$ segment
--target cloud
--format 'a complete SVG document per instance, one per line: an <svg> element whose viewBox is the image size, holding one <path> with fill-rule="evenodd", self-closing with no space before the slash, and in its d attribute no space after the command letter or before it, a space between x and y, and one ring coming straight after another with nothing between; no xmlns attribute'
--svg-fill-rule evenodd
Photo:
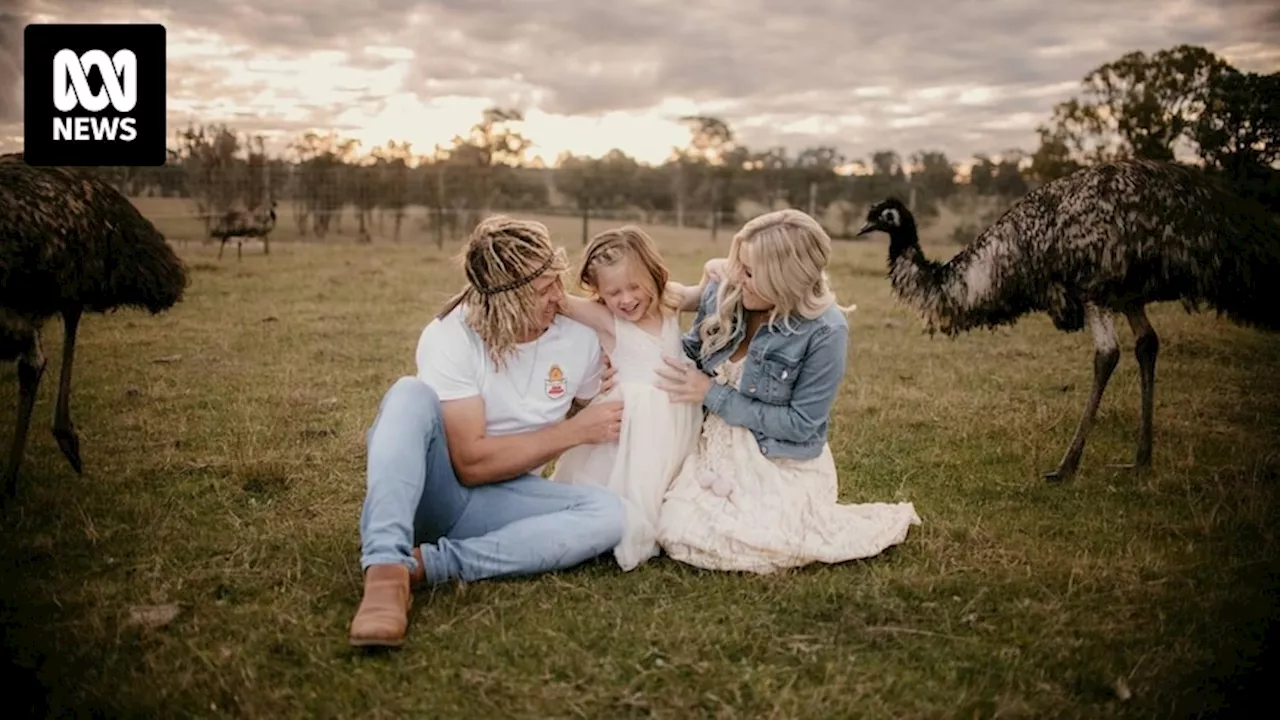
<svg viewBox="0 0 1280 720"><path fill-rule="evenodd" d="M654 113L656 108L689 107L725 118L750 147L832 145L848 156L864 158L877 149L941 149L957 160L979 153L1034 145L1034 127L1048 118L1054 103L1072 95L1086 72L1133 49L1151 52L1182 43L1201 44L1250 70L1280 70L1280 12L1272 0L1086 0L1051 4L1038 0L955 3L945 0L899 0L890 7L811 0L641 0L625 3L570 3L548 0L273 0L133 0L125 9L97 0L22 0L29 15L61 20L162 20L170 30L171 51L170 102L179 117L216 117L258 129L325 126L385 107L410 108L400 94L410 92L428 106L494 103L553 115L617 116L619 112ZM0 56L0 143L14 117L12 54ZM634 138L617 137L624 150Z"/></svg>
<svg viewBox="0 0 1280 720"><path fill-rule="evenodd" d="M944 0L898 0L891 11L850 3L786 0L690 3L667 0L583 7L566 3L539 3L537 11L516 0L475 0L433 3L429 15L439 32L419 34L413 46L418 60L407 81L408 89L430 97L436 83L484 78L507 89L540 92L544 111L569 115L648 109L673 96L716 107L749 145L831 144L859 157L879 147L898 147L904 154L916 148L939 147L957 157L1034 143L1034 127L1048 117L1054 103L1071 95L1087 71L1133 49L1152 51L1182 43L1248 50L1250 59L1269 59L1276 70L1278 41L1256 17L1276 15L1268 3L1237 0L1226 4L1180 0L1084 0L1052 6L1037 0L955 4Z"/></svg>
<svg viewBox="0 0 1280 720"><path fill-rule="evenodd" d="M1221 0L1224 5L1231 8L1239 17L1274 37L1276 33L1280 33L1280 6L1272 0Z"/></svg>
<svg viewBox="0 0 1280 720"><path fill-rule="evenodd" d="M266 3L249 0L131 0L127 3L111 3L100 0L25 0L31 7L31 13L54 18L57 22L80 21L94 22L115 21L133 22L162 21L171 29L200 29L212 31L236 44L241 43L264 49L307 49L319 46L331 46L403 29L406 16L420 4L415 0L366 0L358 4L344 0L276 0Z"/></svg>
<svg viewBox="0 0 1280 720"><path fill-rule="evenodd" d="M22 115L22 87L23 61L21 52L23 29L27 23L26 0L19 0L7 9L0 9L0 136L5 125L20 122Z"/></svg>

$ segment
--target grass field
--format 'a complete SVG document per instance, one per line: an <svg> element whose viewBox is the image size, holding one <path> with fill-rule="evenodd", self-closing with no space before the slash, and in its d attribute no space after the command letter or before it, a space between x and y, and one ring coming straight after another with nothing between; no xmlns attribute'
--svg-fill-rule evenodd
<svg viewBox="0 0 1280 720"><path fill-rule="evenodd" d="M403 243L289 243L293 223L284 220L269 257L250 248L215 261L216 245L178 243L193 276L187 299L165 316L123 312L82 322L72 410L82 434L83 477L75 477L48 432L59 366L60 326L51 322L45 348L51 359L41 390L17 501L4 514L2 622L12 677L26 690L3 701L9 713L123 717L949 717L1159 717L1216 714L1254 699L1266 642L1280 607L1277 475L1280 465L1280 340L1169 306L1151 312L1163 341L1157 380L1155 470L1141 479L1105 466L1132 458L1138 425L1138 383L1130 336L1075 482L1057 487L1039 479L1063 452L1089 389L1092 349L1086 335L1060 335L1042 315L998 332L932 340L889 292L882 241L839 244L832 274L842 299L855 302L849 370L831 425L844 502L912 500L923 520L902 545L867 561L763 577L708 573L660 559L624 575L604 559L566 573L418 593L407 646L397 653L367 655L348 648L345 631L360 597L357 524L364 483L364 434L385 388L412 369L417 334L458 280L451 248L440 254L410 228ZM699 232L654 228L678 277L693 280L702 259L724 251ZM7 449L16 397L15 371L7 366L0 377L1 433ZM547 221L576 255L577 221ZM156 216L175 240L191 234L194 223ZM148 606L178 610L168 624L147 621Z"/></svg>

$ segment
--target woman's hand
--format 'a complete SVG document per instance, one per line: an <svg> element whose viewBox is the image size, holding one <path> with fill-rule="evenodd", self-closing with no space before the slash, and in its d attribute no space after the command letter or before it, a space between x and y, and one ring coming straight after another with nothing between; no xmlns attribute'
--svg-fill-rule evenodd
<svg viewBox="0 0 1280 720"><path fill-rule="evenodd" d="M664 356L663 360L667 367L655 371L662 380L656 386L667 393L672 402L702 404L712 385L712 379L694 367L669 356Z"/></svg>

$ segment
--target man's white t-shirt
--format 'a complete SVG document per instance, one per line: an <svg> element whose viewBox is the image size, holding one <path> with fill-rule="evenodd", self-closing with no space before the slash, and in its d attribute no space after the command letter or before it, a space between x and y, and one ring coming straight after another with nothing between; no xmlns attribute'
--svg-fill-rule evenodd
<svg viewBox="0 0 1280 720"><path fill-rule="evenodd" d="M559 314L551 325L536 341L518 345L502 370L497 371L482 340L465 321L466 308L463 304L441 319L433 319L421 333L416 352L418 377L433 388L442 402L478 396L484 400L487 435L497 436L537 430L564 419L574 397L589 401L598 391L604 365L598 336L593 329Z"/></svg>

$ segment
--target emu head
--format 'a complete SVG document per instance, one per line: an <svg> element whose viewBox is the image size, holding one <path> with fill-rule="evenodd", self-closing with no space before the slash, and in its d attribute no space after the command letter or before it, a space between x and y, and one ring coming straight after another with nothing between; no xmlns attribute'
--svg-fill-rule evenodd
<svg viewBox="0 0 1280 720"><path fill-rule="evenodd" d="M884 232L890 236L890 247L895 255L909 247L918 244L918 235L913 215L904 203L897 198L891 197L869 207L865 224L856 235L861 236L877 231Z"/></svg>
<svg viewBox="0 0 1280 720"><path fill-rule="evenodd" d="M909 227L914 228L914 219L905 204L896 198L891 197L873 205L869 208L865 223L857 235L861 236L876 231L881 231L892 235L896 232Z"/></svg>

